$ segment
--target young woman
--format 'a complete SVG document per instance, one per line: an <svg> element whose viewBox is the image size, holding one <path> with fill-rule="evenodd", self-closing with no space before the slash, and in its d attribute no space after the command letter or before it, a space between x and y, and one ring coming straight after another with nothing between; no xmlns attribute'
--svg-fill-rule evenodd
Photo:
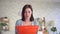
<svg viewBox="0 0 60 34"><path fill-rule="evenodd" d="M26 26L35 25L33 26L38 25L39 27L38 23L39 24L36 20L34 20L33 14L33 10L31 5L27 4L23 7L22 12L22 19L17 20L16 22L16 26ZM16 30L15 33L18 34L18 32L16 28L14 29Z"/></svg>

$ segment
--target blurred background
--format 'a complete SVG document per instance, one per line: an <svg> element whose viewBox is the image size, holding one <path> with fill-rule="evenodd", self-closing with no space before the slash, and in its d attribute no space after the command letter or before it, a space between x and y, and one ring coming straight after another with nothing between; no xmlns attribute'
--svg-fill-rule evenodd
<svg viewBox="0 0 60 34"><path fill-rule="evenodd" d="M16 20L21 19L21 13L22 9L25 4L31 4L33 8L33 12L34 18L40 18L45 17L46 21L45 19L46 22L53 20L55 24L55 25L57 28L57 32L60 32L60 0L0 0L0 18L3 17L8 17L9 19L9 27L10 31L4 31L3 34L15 34L15 26Z"/></svg>

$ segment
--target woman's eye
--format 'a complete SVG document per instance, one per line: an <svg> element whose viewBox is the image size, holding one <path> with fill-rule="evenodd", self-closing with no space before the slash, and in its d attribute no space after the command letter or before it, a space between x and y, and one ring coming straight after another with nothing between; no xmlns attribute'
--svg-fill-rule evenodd
<svg viewBox="0 0 60 34"><path fill-rule="evenodd" d="M25 13L30 13L30 11L25 11Z"/></svg>
<svg viewBox="0 0 60 34"><path fill-rule="evenodd" d="M29 12L30 14L30 11Z"/></svg>

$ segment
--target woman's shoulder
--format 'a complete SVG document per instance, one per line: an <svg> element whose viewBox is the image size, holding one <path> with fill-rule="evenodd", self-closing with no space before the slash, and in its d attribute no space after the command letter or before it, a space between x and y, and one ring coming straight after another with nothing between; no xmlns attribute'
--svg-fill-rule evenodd
<svg viewBox="0 0 60 34"><path fill-rule="evenodd" d="M19 21L23 21L20 19L16 20Z"/></svg>
<svg viewBox="0 0 60 34"><path fill-rule="evenodd" d="M22 21L23 20L19 19L16 21L16 25L21 25Z"/></svg>
<svg viewBox="0 0 60 34"><path fill-rule="evenodd" d="M34 25L39 25L39 22L36 20L32 21L34 22Z"/></svg>

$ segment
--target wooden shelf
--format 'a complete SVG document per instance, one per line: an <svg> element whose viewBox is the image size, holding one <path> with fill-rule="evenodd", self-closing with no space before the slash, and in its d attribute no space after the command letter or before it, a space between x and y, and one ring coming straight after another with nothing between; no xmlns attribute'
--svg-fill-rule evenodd
<svg viewBox="0 0 60 34"><path fill-rule="evenodd" d="M8 25L2 27L2 30L7 31L11 30L10 29L10 21L8 17L7 19L2 17L0 19L0 23L4 23Z"/></svg>

